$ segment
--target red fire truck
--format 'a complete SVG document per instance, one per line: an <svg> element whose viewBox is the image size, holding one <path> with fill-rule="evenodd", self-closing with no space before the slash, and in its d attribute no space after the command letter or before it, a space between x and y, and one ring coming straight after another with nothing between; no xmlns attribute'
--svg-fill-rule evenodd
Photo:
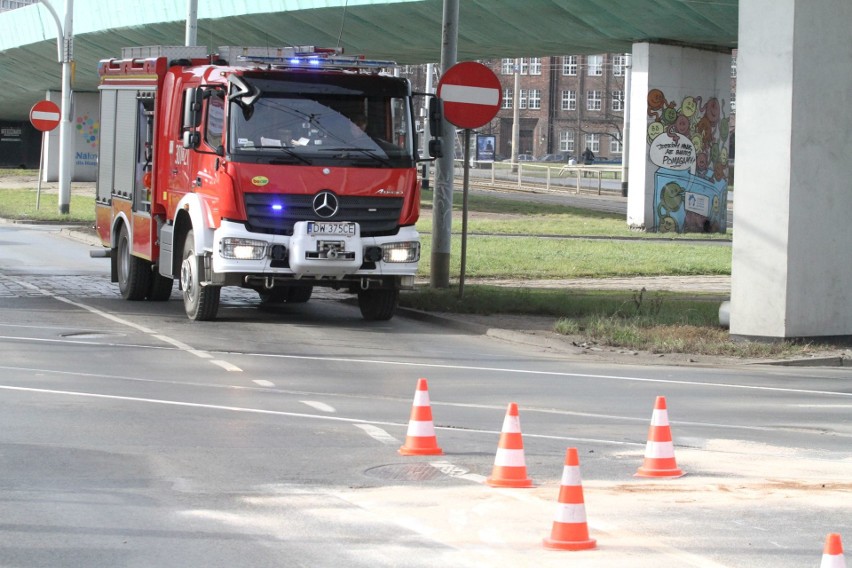
<svg viewBox="0 0 852 568"><path fill-rule="evenodd" d="M190 320L215 320L222 286L236 286L256 290L262 302L306 302L317 285L356 293L363 318L373 321L392 318L400 289L412 287L420 254L419 236L414 226L419 214L420 187L416 167L418 160L413 94L408 80L387 74L393 62L343 56L339 49L223 47L212 57L204 47L157 47L123 49L122 58L100 61L100 145L96 202L96 229L111 261L111 277L126 300L168 300L177 279ZM439 132L440 104L430 104L431 132ZM429 155L440 155L439 141L429 142Z"/></svg>

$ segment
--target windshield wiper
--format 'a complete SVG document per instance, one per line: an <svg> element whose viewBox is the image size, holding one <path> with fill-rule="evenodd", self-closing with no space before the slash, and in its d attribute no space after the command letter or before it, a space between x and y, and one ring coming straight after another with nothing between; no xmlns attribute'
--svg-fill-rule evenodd
<svg viewBox="0 0 852 568"><path fill-rule="evenodd" d="M339 159L345 159L350 157L349 152L356 152L364 155L386 166L393 166L392 162L387 158L378 154L372 150L359 147L336 147L334 148L324 148L319 150L322 152L338 152L339 154L333 157Z"/></svg>
<svg viewBox="0 0 852 568"><path fill-rule="evenodd" d="M291 149L285 146L273 145L265 145L261 146L255 146L255 148L264 149L272 149L279 150L291 157L305 164L311 165L309 164L313 163L307 158L303 156ZM274 159L271 163L276 163Z"/></svg>

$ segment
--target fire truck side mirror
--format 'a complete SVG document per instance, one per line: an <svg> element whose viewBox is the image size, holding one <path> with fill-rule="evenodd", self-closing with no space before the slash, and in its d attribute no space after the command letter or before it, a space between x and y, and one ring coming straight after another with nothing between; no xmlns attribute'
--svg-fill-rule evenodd
<svg viewBox="0 0 852 568"><path fill-rule="evenodd" d="M183 124L184 128L189 129L197 128L201 123L202 115L201 111L203 98L203 91L195 88L188 88L184 95L184 105Z"/></svg>
<svg viewBox="0 0 852 568"><path fill-rule="evenodd" d="M429 154L432 158L439 158L443 157L442 141L439 139L431 139L428 146Z"/></svg>
<svg viewBox="0 0 852 568"><path fill-rule="evenodd" d="M184 130L183 135L182 144L184 148L191 149L195 149L199 147L200 143L200 133L194 130Z"/></svg>
<svg viewBox="0 0 852 568"><path fill-rule="evenodd" d="M434 97L429 100L429 128L432 136L440 136L442 132L442 123L443 119L442 102L440 98Z"/></svg>

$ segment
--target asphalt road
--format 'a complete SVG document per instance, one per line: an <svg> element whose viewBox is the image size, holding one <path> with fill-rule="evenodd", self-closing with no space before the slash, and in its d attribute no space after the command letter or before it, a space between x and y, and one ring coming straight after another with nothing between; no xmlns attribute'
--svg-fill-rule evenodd
<svg viewBox="0 0 852 568"><path fill-rule="evenodd" d="M818 565L826 533L838 532L852 542L852 372L849 368L679 367L601 364L452 327L400 317L379 324L361 321L357 308L335 293L319 292L308 304L261 310L254 293L226 289L217 322L193 323L186 319L176 290L170 303L124 302L108 279L108 260L88 258L88 246L63 237L56 228L0 225L0 482L0 566L62 566L565 566L794 567ZM579 448L588 527L599 548L580 552L549 551L540 542L551 533L566 447ZM491 473L508 403L518 402L530 489L495 489L482 483ZM637 479L633 475L642 462L655 397L666 396L677 463L688 475L677 479ZM419 377L427 378L440 456L401 456L416 384Z"/></svg>

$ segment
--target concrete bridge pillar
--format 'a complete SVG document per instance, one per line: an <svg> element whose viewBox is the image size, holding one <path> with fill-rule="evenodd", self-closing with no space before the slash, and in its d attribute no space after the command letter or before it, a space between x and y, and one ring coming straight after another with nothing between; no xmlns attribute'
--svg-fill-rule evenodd
<svg viewBox="0 0 852 568"><path fill-rule="evenodd" d="M847 0L739 0L737 166L730 331L735 336L778 338L852 336L852 158L852 113L848 110L852 100L852 3Z"/></svg>
<svg viewBox="0 0 852 568"><path fill-rule="evenodd" d="M661 232L725 232L727 228L728 150L730 135L729 110L731 86L731 53L659 44L640 43L633 46L632 92L630 102L630 152L627 221L630 228Z"/></svg>

